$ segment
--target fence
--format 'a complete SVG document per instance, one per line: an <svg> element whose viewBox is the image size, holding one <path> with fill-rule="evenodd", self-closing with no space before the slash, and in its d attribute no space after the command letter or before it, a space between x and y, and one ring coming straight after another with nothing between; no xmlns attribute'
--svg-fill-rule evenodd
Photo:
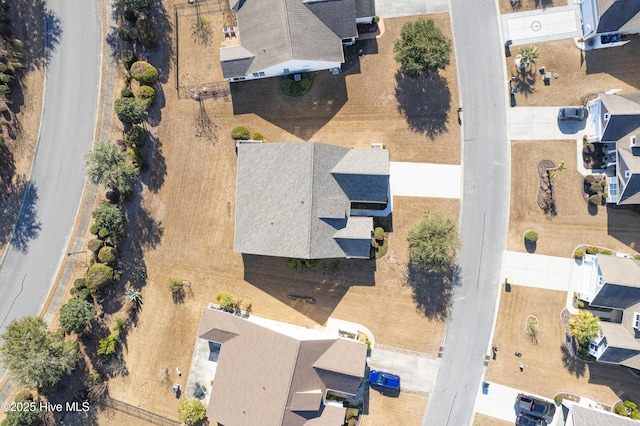
<svg viewBox="0 0 640 426"><path fill-rule="evenodd" d="M105 405L116 410L156 425L181 426L180 422L155 414L145 410L117 400L107 397L104 401Z"/></svg>

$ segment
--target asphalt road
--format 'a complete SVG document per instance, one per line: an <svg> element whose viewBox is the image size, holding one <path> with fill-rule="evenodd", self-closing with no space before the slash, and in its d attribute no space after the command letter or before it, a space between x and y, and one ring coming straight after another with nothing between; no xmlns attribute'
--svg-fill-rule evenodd
<svg viewBox="0 0 640 426"><path fill-rule="evenodd" d="M47 40L49 59L47 68L42 118L37 147L29 181L30 187L24 200L11 243L0 266L0 334L12 320L37 315L42 307L64 257L79 206L85 181L83 155L90 149L94 136L98 103L101 60L101 39L100 2L96 0L47 0L46 4L49 15L45 29L49 36ZM0 378L6 370L0 369Z"/></svg>
<svg viewBox="0 0 640 426"><path fill-rule="evenodd" d="M458 256L460 271L460 285L454 291L452 310L447 328L443 354L435 386L422 424L429 426L459 426L471 424L474 404L479 387L492 328L497 294L500 288L499 277L502 253L505 247L509 204L509 146L507 138L507 81L503 67L504 49L501 45L496 4L493 0L450 0L450 4L463 110L463 189L461 224L463 246Z"/></svg>

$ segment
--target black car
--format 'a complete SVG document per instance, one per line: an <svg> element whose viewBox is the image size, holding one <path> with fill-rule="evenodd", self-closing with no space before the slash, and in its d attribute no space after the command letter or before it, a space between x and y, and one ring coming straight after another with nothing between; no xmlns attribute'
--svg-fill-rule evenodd
<svg viewBox="0 0 640 426"><path fill-rule="evenodd" d="M516 420L516 425L521 426L547 426L547 422L543 419L530 416L521 412L518 416Z"/></svg>
<svg viewBox="0 0 640 426"><path fill-rule="evenodd" d="M535 418L543 419L548 422L551 422L555 413L556 408L554 404L525 394L519 394L516 400L516 406L522 413Z"/></svg>

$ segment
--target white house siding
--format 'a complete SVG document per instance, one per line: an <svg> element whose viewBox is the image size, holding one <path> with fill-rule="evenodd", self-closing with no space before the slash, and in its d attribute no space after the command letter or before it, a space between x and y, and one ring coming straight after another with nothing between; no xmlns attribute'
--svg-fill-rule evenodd
<svg viewBox="0 0 640 426"><path fill-rule="evenodd" d="M323 61L289 60L283 63L245 75L241 80L236 80L233 78L229 78L228 81L239 81L248 80L278 76L304 72L308 72L325 70L329 70L333 68L341 68L342 62Z"/></svg>

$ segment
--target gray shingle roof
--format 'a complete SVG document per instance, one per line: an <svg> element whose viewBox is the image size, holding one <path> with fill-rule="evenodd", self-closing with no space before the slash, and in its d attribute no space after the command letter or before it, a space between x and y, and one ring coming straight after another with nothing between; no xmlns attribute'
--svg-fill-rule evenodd
<svg viewBox="0 0 640 426"><path fill-rule="evenodd" d="M597 33L605 33L619 31L634 27L640 25L640 2L637 0L598 0L598 7L600 15L598 24Z"/></svg>
<svg viewBox="0 0 640 426"><path fill-rule="evenodd" d="M630 287L640 288L640 261L631 258L614 256L608 255L598 254L597 259L605 281L608 284L613 284Z"/></svg>
<svg viewBox="0 0 640 426"><path fill-rule="evenodd" d="M622 417L616 414L586 407L575 404L573 404L572 407L574 422L574 426L601 426L605 425L610 426L629 426L636 425L638 423L628 418Z"/></svg>
<svg viewBox="0 0 640 426"><path fill-rule="evenodd" d="M384 192L383 203L388 198L389 172L388 150L349 149L325 144L309 142L301 143L244 144L238 147L238 161L235 236L234 251L242 253L308 259L347 257L368 257L370 248L372 224L371 218L349 217L350 199L343 186L344 181L353 182L352 186L360 189L370 187L375 197ZM368 172L380 174L354 175L341 174L337 177L330 172L347 156L362 155L363 160L372 160L380 169L371 168Z"/></svg>
<svg viewBox="0 0 640 426"><path fill-rule="evenodd" d="M256 55L254 55L242 46L230 46L228 47L224 47L220 49L220 57L222 70L224 76L239 76L246 75Z"/></svg>
<svg viewBox="0 0 640 426"><path fill-rule="evenodd" d="M222 344L207 414L211 420L226 425L302 426L310 419L323 417L330 414L319 402L317 390L323 398L327 388L354 394L364 374L367 347L359 342L333 338L308 336L310 340L301 340L228 313L205 308L202 312L198 334L201 337L231 332L237 336ZM340 365L328 365L334 370L345 370L346 374L332 373L326 378L326 371L313 366L319 360L329 360ZM331 355L337 348L342 352L342 357ZM324 425L335 423L317 423Z"/></svg>
<svg viewBox="0 0 640 426"><path fill-rule="evenodd" d="M375 7L375 0L355 0L356 14L356 18L372 17L376 16Z"/></svg>
<svg viewBox="0 0 640 426"><path fill-rule="evenodd" d="M237 77L260 71L293 60L344 62L344 57L341 38L356 36L354 0L327 0L307 3L302 0L246 0L238 4L237 15L240 45L256 57L249 63L243 74L232 74L242 69L239 67L231 68L223 66L223 77L228 78ZM224 65L225 60L221 54L221 61Z"/></svg>
<svg viewBox="0 0 640 426"><path fill-rule="evenodd" d="M637 102L640 101L637 96L630 96L636 94L623 95L601 94L600 98L605 107L611 115L608 122L604 133L602 136L602 141L617 141L640 127L640 104Z"/></svg>

